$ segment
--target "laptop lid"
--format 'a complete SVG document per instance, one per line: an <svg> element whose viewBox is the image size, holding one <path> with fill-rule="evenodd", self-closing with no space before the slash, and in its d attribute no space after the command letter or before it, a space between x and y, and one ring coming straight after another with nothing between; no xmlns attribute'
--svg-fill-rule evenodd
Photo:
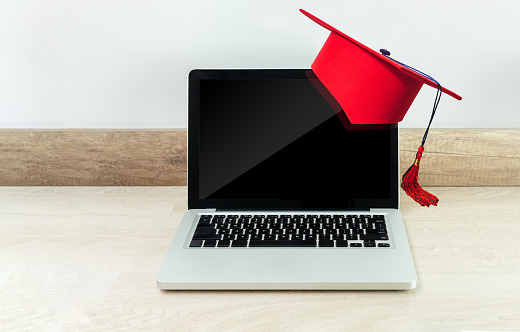
<svg viewBox="0 0 520 332"><path fill-rule="evenodd" d="M234 69L230 70L194 70L189 74L188 173L188 208L279 210L337 210L383 208L398 208L398 124L378 125L352 125L337 103L309 69L278 69L254 70Z"/></svg>

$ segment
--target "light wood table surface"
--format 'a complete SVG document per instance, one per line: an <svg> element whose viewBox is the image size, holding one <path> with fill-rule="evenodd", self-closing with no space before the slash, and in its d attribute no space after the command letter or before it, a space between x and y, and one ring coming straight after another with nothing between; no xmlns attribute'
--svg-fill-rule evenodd
<svg viewBox="0 0 520 332"><path fill-rule="evenodd" d="M0 331L32 330L53 331L179 330L184 331L343 331L357 329L363 331L407 331L520 330L520 187L438 187L429 189L440 197L440 206L430 208L420 207L403 195L401 199L401 208L418 276L418 288L410 291L161 291L156 286L155 278L186 206L186 187L0 187Z"/></svg>

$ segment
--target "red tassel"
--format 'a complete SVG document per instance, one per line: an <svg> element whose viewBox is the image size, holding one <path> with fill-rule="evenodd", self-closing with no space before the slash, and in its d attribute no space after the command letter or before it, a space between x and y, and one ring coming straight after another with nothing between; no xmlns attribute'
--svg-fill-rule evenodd
<svg viewBox="0 0 520 332"><path fill-rule="evenodd" d="M424 190L418 183L418 177L419 165L424 149L421 145L418 150L414 164L406 171L402 178L402 182L401 186L406 193L410 197L417 202L422 206L427 206L434 205L436 206L439 200L436 196Z"/></svg>

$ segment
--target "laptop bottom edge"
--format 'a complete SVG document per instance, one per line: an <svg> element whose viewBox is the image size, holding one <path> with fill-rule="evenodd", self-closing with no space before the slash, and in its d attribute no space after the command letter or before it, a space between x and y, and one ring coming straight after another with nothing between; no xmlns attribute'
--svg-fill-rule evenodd
<svg viewBox="0 0 520 332"><path fill-rule="evenodd" d="M337 282L327 282L315 283L309 282L297 283L293 282L281 283L272 282L272 283L265 282L251 283L229 282L215 283L211 282L207 283L200 283L186 282L174 283L157 281L157 286L163 290L410 290L416 288L416 280L408 282L376 282L372 283L362 282L349 282L345 283Z"/></svg>

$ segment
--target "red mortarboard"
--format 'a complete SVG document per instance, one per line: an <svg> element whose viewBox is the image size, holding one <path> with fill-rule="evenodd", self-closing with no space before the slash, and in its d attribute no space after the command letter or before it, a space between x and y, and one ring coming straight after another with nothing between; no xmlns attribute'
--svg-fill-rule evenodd
<svg viewBox="0 0 520 332"><path fill-rule="evenodd" d="M331 31L331 33L311 66L315 74L336 99L343 109L353 124L373 124L396 123L401 121L424 83L437 89L437 83L433 80L422 75L402 64L364 45L302 9L299 9L302 13L323 27ZM463 98L442 86L443 92L459 100Z"/></svg>
<svg viewBox="0 0 520 332"><path fill-rule="evenodd" d="M443 87L431 77L415 69L397 61L389 57L390 53L385 50L377 52L357 41L304 10L300 9L302 13L323 27L331 31L330 35L311 66L313 72L339 103L352 124L384 124L401 122L423 84L438 88L431 119L418 152L414 163L403 176L402 186L408 195L424 206L436 205L438 201L437 197L423 190L417 182L419 163L422 154L429 127L441 96L443 92L458 100L463 99L459 95Z"/></svg>

